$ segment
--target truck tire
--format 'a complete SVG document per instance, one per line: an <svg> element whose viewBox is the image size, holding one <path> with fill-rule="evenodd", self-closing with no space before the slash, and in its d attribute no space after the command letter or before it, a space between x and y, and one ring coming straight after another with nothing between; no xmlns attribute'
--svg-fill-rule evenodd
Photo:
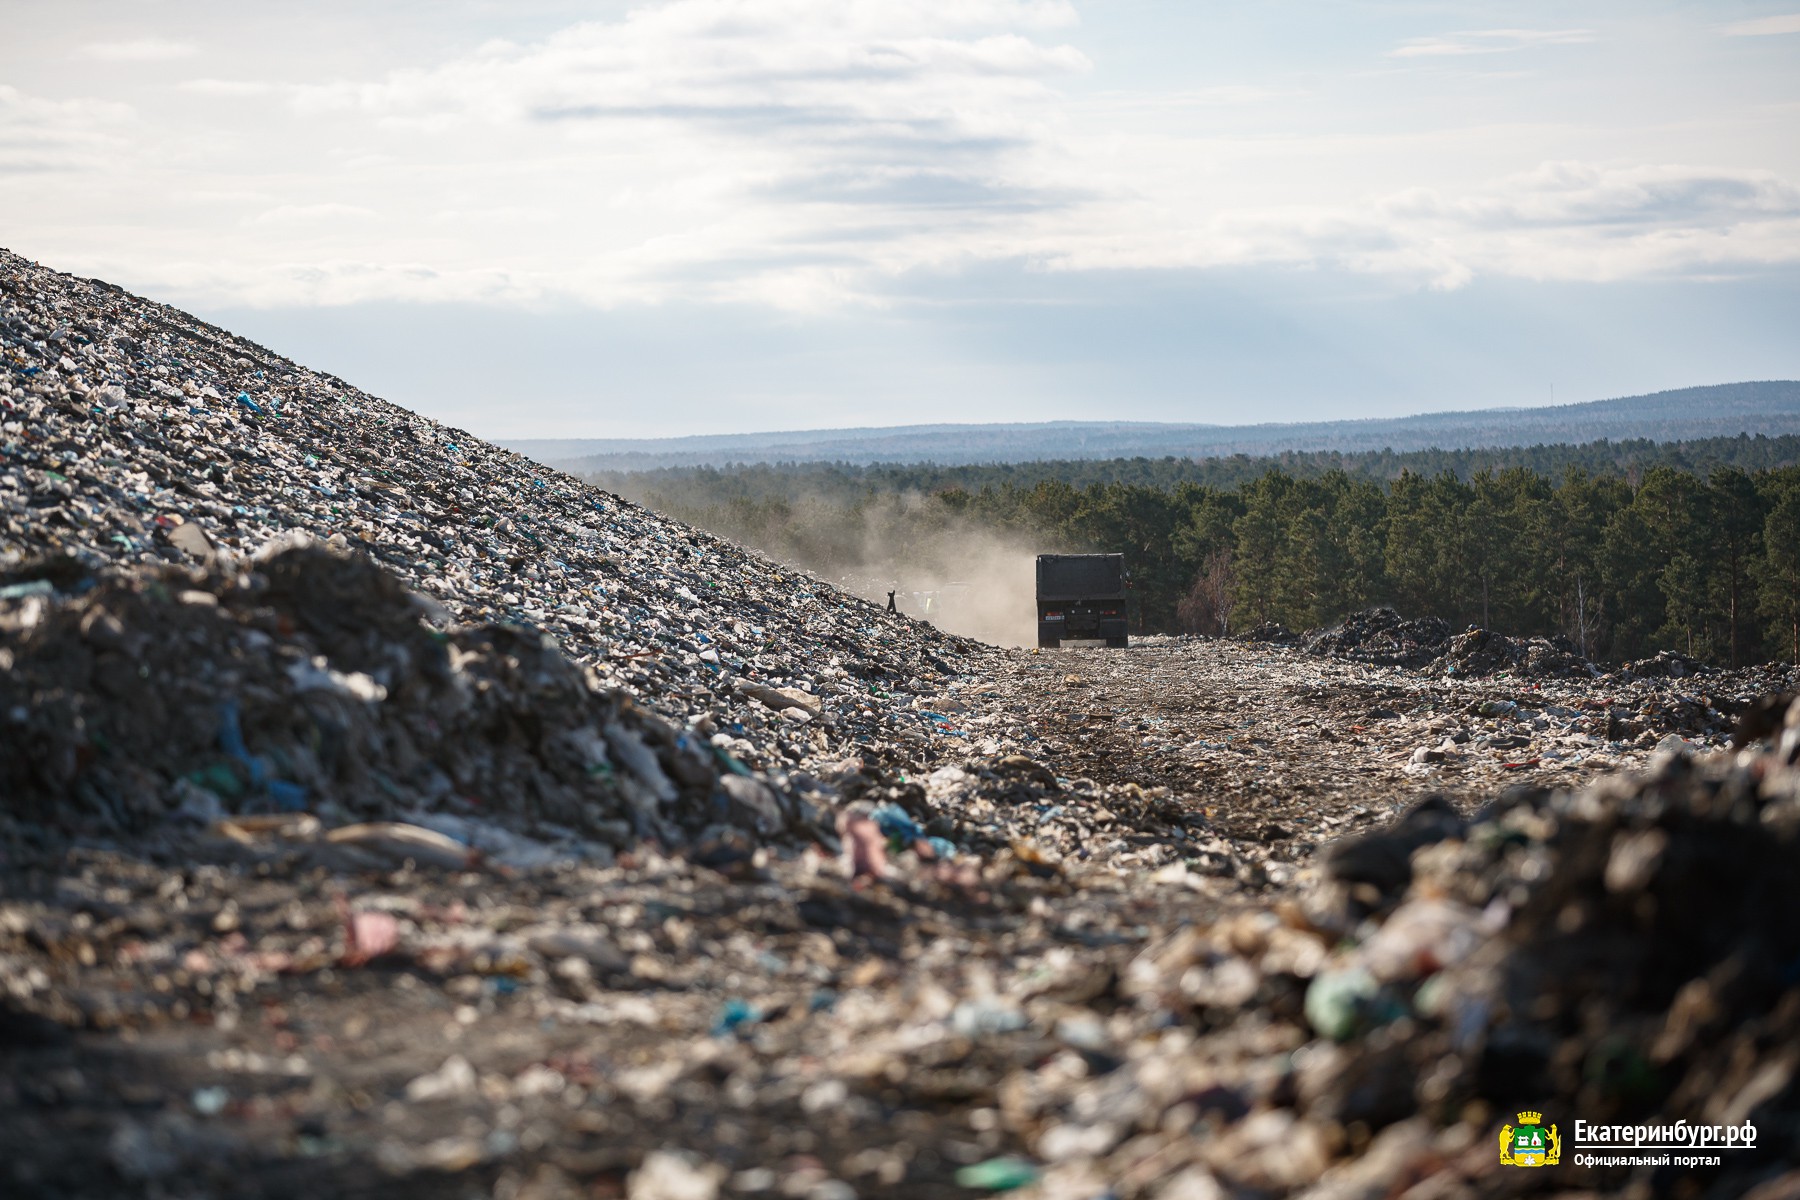
<svg viewBox="0 0 1800 1200"><path fill-rule="evenodd" d="M1129 638L1121 635L1120 637L1110 637L1106 639L1106 645L1110 648L1128 648Z"/></svg>
<svg viewBox="0 0 1800 1200"><path fill-rule="evenodd" d="M1058 648L1060 644L1060 639L1042 634L1038 636L1038 646L1041 648Z"/></svg>

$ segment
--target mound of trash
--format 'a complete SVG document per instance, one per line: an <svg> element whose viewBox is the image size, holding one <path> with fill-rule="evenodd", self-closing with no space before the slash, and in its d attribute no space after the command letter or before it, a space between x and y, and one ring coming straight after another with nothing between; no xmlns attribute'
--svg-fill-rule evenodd
<svg viewBox="0 0 1800 1200"><path fill-rule="evenodd" d="M1665 650L1651 657L1626 663L1623 668L1633 675L1641 677L1679 679L1693 676L1707 670L1706 665L1685 655Z"/></svg>
<svg viewBox="0 0 1800 1200"><path fill-rule="evenodd" d="M1469 822L1441 821L1420 835L1407 820L1326 856L1333 881L1380 907L1405 898L1309 984L1306 1012L1317 1030L1343 1043L1341 1068L1347 1077L1374 1077L1403 1063L1407 1079L1393 1098L1403 1110L1453 1112L1476 1100L1498 1111L1551 1106L1591 1123L1632 1123L1675 1111L1720 1127L1752 1120L1775 1135L1800 1113L1794 1060L1770 1070L1762 1048L1800 1040L1800 930L1786 917L1800 901L1800 881L1789 868L1800 827L1799 719L1766 756L1703 766L1682 753L1668 754L1645 776L1612 778L1576 794L1522 791L1504 798ZM1379 1032L1398 1022L1404 1033Z"/></svg>
<svg viewBox="0 0 1800 1200"><path fill-rule="evenodd" d="M888 694L935 689L977 645L901 616L374 396L183 313L105 284L51 271L0 249L0 576L52 560L79 574L113 566L233 569L296 531L368 555L465 624L508 623L541 630L605 680L680 725L707 715L754 730L764 714L737 691L738 683L823 697L833 687L861 695L842 723L868 730L889 725ZM754 748L782 764L818 751L805 729L778 725L795 756L767 743ZM772 704L817 715L822 703L789 698Z"/></svg>
<svg viewBox="0 0 1800 1200"><path fill-rule="evenodd" d="M1354 613L1337 624L1302 635L1294 635L1278 625L1264 626L1246 635L1248 640L1299 644L1308 653L1370 664L1416 669L1437 677L1484 678L1502 674L1535 679L1592 677L1601 673L1567 638L1513 638L1477 626L1453 635L1449 622L1438 617L1404 618L1392 608L1378 607ZM1676 656L1664 655L1645 663L1640 675L1679 678L1690 672Z"/></svg>
<svg viewBox="0 0 1800 1200"><path fill-rule="evenodd" d="M309 812L328 822L391 821L429 811L542 836L591 839L615 848L644 837L681 845L722 824L759 840L779 833L801 817L800 801L764 781L697 729L677 727L600 682L538 631L503 624L434 628L427 618L443 613L364 555L337 552L313 543L282 549L233 572L139 571L93 579L75 595L54 591L48 579L13 583L0 607L0 699L6 753L0 756L0 787L13 814L44 824L142 830L172 816L209 822L229 813Z"/></svg>
<svg viewBox="0 0 1800 1200"><path fill-rule="evenodd" d="M1307 634L1301 643L1309 653L1340 657L1368 663L1416 668L1425 666L1437 656L1450 638L1450 625L1441 618L1429 617L1408 620L1401 617L1394 609L1382 607L1355 613L1333 626Z"/></svg>
<svg viewBox="0 0 1800 1200"><path fill-rule="evenodd" d="M1039 1155L1056 1160L1041 1195L1067 1199L1146 1166L1153 1145L1165 1196L1270 1195L1351 1196L1495 1194L1496 1130L1541 1118L1540 1138L1556 1128L1554 1185L1611 1192L1634 1178L1647 1194L1737 1197L1779 1175L1790 1188L1800 1105L1800 997L1800 879L1791 866L1800 838L1800 705L1787 710L1764 750L1698 760L1680 752L1662 755L1647 774L1612 777L1578 793L1518 789L1467 820L1441 798L1426 799L1387 827L1335 842L1322 857L1322 879L1303 901L1242 909L1151 945L1121 971L1120 991L1150 1025L1159 1017L1191 1029L1106 1077L1056 1093L1022 1084L1001 1094L1021 1096ZM1681 1163L1668 1164L1675 1116L1695 1132ZM1174 1141L1171 1128L1205 1134Z"/></svg>
<svg viewBox="0 0 1800 1200"><path fill-rule="evenodd" d="M1600 669L1582 657L1573 642L1563 638L1512 638L1482 628L1472 628L1449 639L1441 654L1423 668L1432 675L1480 678L1506 673L1525 678L1582 678L1600 674Z"/></svg>

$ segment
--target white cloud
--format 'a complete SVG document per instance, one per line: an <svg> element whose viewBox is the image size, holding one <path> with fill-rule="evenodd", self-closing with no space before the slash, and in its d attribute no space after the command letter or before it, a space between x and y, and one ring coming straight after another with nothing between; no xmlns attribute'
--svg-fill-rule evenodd
<svg viewBox="0 0 1800 1200"><path fill-rule="evenodd" d="M184 189L178 194L182 200L195 203L237 205L255 203L267 203L274 198L267 192L248 190Z"/></svg>
<svg viewBox="0 0 1800 1200"><path fill-rule="evenodd" d="M1130 111L1164 111L1223 107L1230 108L1263 105L1280 100L1291 99L1303 94L1295 90L1238 84L1234 85L1216 85L1192 89L1130 92L1120 91L1100 93L1096 101L1110 112L1119 113Z"/></svg>
<svg viewBox="0 0 1800 1200"><path fill-rule="evenodd" d="M1521 29L1495 29L1463 32L1440 36L1409 39L1388 52L1388 56L1399 58L1481 55L1515 51L1539 46L1583 44L1595 41L1595 31L1584 29L1541 30Z"/></svg>
<svg viewBox="0 0 1800 1200"><path fill-rule="evenodd" d="M231 80L211 78L197 78L183 81L175 85L177 90L198 95L225 97L244 97L273 94L283 90L280 86L272 83L260 81Z"/></svg>
<svg viewBox="0 0 1800 1200"><path fill-rule="evenodd" d="M1579 162L1551 162L1530 173L1499 180L1491 191L1446 202L1435 193L1412 193L1394 197L1383 207L1399 216L1453 217L1479 230L1606 227L1616 231L1720 225L1800 217L1800 188L1765 171L1708 170L1678 166L1603 167Z"/></svg>
<svg viewBox="0 0 1800 1200"><path fill-rule="evenodd" d="M1723 31L1726 36L1741 37L1769 36L1800 33L1800 13L1790 13L1736 22L1726 26Z"/></svg>
<svg viewBox="0 0 1800 1200"><path fill-rule="evenodd" d="M531 272L492 268L446 268L438 264L392 257L380 259L323 256L299 261L279 259L248 266L244 263L175 258L158 266L159 285L180 296L227 298L229 303L258 307L347 305L371 301L396 300L475 304L521 305L541 302L547 295L562 294L553 281L533 276Z"/></svg>
<svg viewBox="0 0 1800 1200"><path fill-rule="evenodd" d="M133 110L124 104L84 99L60 101L31 95L13 87L0 83L0 176L52 172L104 170L124 144L124 127L133 120Z"/></svg>
<svg viewBox="0 0 1800 1200"><path fill-rule="evenodd" d="M1556 161L1457 193L1428 188L1403 189L1358 205L1298 204L1218 211L1196 219L1172 205L1138 200L1038 244L1040 260L1053 270L1207 268L1275 265L1334 268L1443 288L1458 288L1483 275L1585 281L1741 271L1775 263L1800 263L1800 187L1768 172L1713 170L1679 166L1627 167Z"/></svg>
<svg viewBox="0 0 1800 1200"><path fill-rule="evenodd" d="M1392 196L1379 208L1414 245L1445 246L1458 271L1543 279L1602 280L1744 269L1764 264L1800 262L1800 187L1767 171L1722 170L1680 166L1620 166L1554 161L1522 175L1500 179L1482 192L1451 198L1421 191Z"/></svg>
<svg viewBox="0 0 1800 1200"><path fill-rule="evenodd" d="M375 216L375 211L363 206L340 203L329 202L301 205L283 205L268 209L248 218L248 223L260 225L292 225L340 222L346 219L361 219Z"/></svg>
<svg viewBox="0 0 1800 1200"><path fill-rule="evenodd" d="M1055 153L1056 81L1089 69L1081 52L1034 36L1070 23L1068 4L997 0L952 5L834 0L678 0L633 11L620 21L582 23L531 45L494 43L433 68L286 89L296 115L324 125L350 120L402 140L413 163L453 175L464 192L417 215L493 213L490 227L524 239L559 219L567 242L587 245L583 269L571 275L563 252L550 275L590 301L678 294L793 303L855 293L857 276L967 256L964 243L998 235L1023 214L1067 205L1080 186L1040 160ZM455 161L472 147L505 161L472 176ZM605 223L589 216L596 204L610 213ZM521 221L521 198L534 216Z"/></svg>
<svg viewBox="0 0 1800 1200"><path fill-rule="evenodd" d="M1067 6L1023 3L881 4L793 0L753 3L742 0L679 0L634 11L619 23L582 23L529 47L495 44L434 69L398 72L379 82L327 84L300 89L294 101L303 112L354 110L390 116L452 116L481 121L673 121L809 135L871 125L934 141L982 130L1019 98L1042 94L1041 80L1088 67L1086 58L1070 46L1045 46L1013 30L1012 24L1044 24Z"/></svg>
<svg viewBox="0 0 1800 1200"><path fill-rule="evenodd" d="M1637 163L1597 125L1477 125L1414 100L1440 72L1381 70L1382 86L1407 89L1407 128L1396 129L1392 106L1353 111L1330 73L1193 73L1165 86L1083 91L1090 62L1072 43L1070 5L1026 0L668 0L526 43L494 42L417 67L333 80L296 69L269 73L312 83L192 78L175 86L187 96L271 99L269 104L194 103L157 88L170 120L120 139L130 112L0 90L0 171L105 166L108 177L57 197L21 182L0 199L81 250L102 235L147 278L204 303L319 304L381 299L514 303L564 299L601 306L711 300L816 310L885 303L914 279L1014 265L1062 271L1274 265L1339 268L1449 288L1483 275L1601 279L1685 272L1708 274L1800 260L1796 171L1705 167L1703 154L1671 154L1676 166ZM1392 53L1409 59L1593 42L1592 30L1480 29L1412 40Z"/></svg>
<svg viewBox="0 0 1800 1200"><path fill-rule="evenodd" d="M133 40L83 44L74 50L71 57L104 62L156 62L173 60L193 56L199 52L199 48L191 43L153 37L146 37Z"/></svg>

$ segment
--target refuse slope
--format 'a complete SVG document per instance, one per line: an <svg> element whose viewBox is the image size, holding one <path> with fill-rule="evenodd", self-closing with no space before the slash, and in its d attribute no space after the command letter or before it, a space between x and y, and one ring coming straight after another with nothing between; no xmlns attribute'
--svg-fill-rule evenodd
<svg viewBox="0 0 1800 1200"><path fill-rule="evenodd" d="M861 600L379 399L173 309L0 253L0 446L0 582L17 600L85 594L99 571L135 568L138 576L68 610L86 642L78 676L49 660L69 648L40 632L7 685L10 702L37 715L3 732L22 751L2 770L13 794L61 795L81 763L82 811L125 819L194 800L195 789L217 790L237 808L329 804L363 817L430 804L508 817L523 784L550 786L525 760L561 755L572 771L607 771L610 790L669 803L672 786L692 793L685 835L700 833L720 772L758 781L723 818L767 833L800 817L790 770L837 759L874 731L929 726L910 701L966 670L976 646L887 614ZM483 628L488 659L537 654L534 638L555 639L542 669L568 674L556 687L661 715L595 722L564 718L550 692L525 703L542 721L514 721L520 771L469 762L504 742L452 726L429 735L436 751L421 754L418 722L398 733L397 704L368 702L371 687L404 701L452 686L471 647L434 645L419 620ZM306 731L355 724L349 710L305 716L342 698L348 676L368 676L360 711L391 729L322 765ZM259 561L305 538L331 551L368 556L406 585L403 590L318 551ZM192 646L158 646L158 623L192 634ZM155 675L128 681L121 664L155 658ZM160 708L167 753L144 754ZM645 798L615 795L647 832ZM566 799L541 799L535 816L547 820ZM192 579L156 581L164 568L187 569ZM632 748L647 734L655 764ZM248 681L221 657L251 664Z"/></svg>

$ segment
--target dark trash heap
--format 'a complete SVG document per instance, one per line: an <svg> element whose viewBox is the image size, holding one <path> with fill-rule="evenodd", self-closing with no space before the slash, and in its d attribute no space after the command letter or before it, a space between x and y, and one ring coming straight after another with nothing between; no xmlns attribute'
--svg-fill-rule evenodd
<svg viewBox="0 0 1800 1200"><path fill-rule="evenodd" d="M1457 634L1446 620L1436 617L1404 618L1392 608L1376 608L1355 613L1333 626L1298 636L1277 627L1250 633L1252 639L1296 643L1310 653L1366 663L1417 669L1436 676L1484 678L1503 673L1523 678L1581 678L1604 673L1581 656L1575 644L1563 638L1513 638L1475 626Z"/></svg>
<svg viewBox="0 0 1800 1200"><path fill-rule="evenodd" d="M1715 667L1674 651L1663 651L1652 657L1610 666L1587 659L1573 641L1560 637L1514 638L1476 625L1455 633L1448 621L1438 617L1405 618L1392 608L1378 607L1354 613L1332 626L1299 634L1275 623L1260 625L1242 635L1245 641L1295 646L1311 654L1369 664L1414 669L1434 677L1480 679L1503 675L1524 679L1596 679L1605 682L1629 682L1636 678L1689 679L1699 676L1733 677L1737 672ZM1766 673L1775 664L1750 670Z"/></svg>
<svg viewBox="0 0 1800 1200"><path fill-rule="evenodd" d="M282 549L236 570L193 574L177 569L101 577L67 600L36 593L0 606L0 715L9 752L0 762L0 784L13 815L44 824L144 831L173 816L204 824L226 814L308 811L338 825L433 809L475 822L623 847L640 838L685 845L716 824L763 838L819 821L809 804L750 778L748 769L696 730L679 728L600 682L540 632L507 623L433 629L419 601L371 559L310 544Z"/></svg>

